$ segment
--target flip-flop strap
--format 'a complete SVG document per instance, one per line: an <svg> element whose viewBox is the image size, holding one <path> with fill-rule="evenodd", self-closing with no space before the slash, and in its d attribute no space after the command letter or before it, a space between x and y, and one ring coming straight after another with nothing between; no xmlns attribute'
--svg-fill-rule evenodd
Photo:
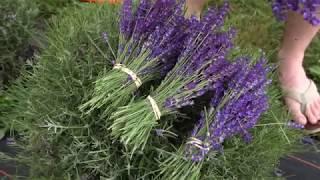
<svg viewBox="0 0 320 180"><path fill-rule="evenodd" d="M284 94L284 96L292 99L300 103L301 104L301 108L302 112L305 112L307 105L313 102L314 100L318 95L317 88L313 81L311 80L308 81L310 82L308 87L304 92L298 91L300 90L289 88L283 88Z"/></svg>
<svg viewBox="0 0 320 180"><path fill-rule="evenodd" d="M305 129L304 131L305 133L310 135L315 134L320 132L320 128L314 128L316 129L308 130L310 129Z"/></svg>

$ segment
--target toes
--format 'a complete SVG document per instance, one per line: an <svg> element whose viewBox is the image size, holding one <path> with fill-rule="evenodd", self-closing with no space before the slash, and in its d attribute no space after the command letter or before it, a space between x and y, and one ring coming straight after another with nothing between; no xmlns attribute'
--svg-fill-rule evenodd
<svg viewBox="0 0 320 180"><path fill-rule="evenodd" d="M305 116L301 111L301 107L300 104L295 101L290 99L286 99L286 103L292 116L293 116L294 121L298 123L303 125L307 124L307 120Z"/></svg>
<svg viewBox="0 0 320 180"><path fill-rule="evenodd" d="M320 104L320 98L319 98L315 101L319 106Z"/></svg>
<svg viewBox="0 0 320 180"><path fill-rule="evenodd" d="M311 106L311 110L313 114L317 119L318 120L320 120L320 103L319 105L317 101L315 101Z"/></svg>
<svg viewBox="0 0 320 180"><path fill-rule="evenodd" d="M295 122L300 124L303 125L307 124L307 120L305 116L301 113L292 113L293 118Z"/></svg>
<svg viewBox="0 0 320 180"><path fill-rule="evenodd" d="M320 114L320 98L318 98L316 102L315 100L315 104L317 105L319 114Z"/></svg>
<svg viewBox="0 0 320 180"><path fill-rule="evenodd" d="M315 101L314 101L313 105L319 110L320 113L320 98Z"/></svg>
<svg viewBox="0 0 320 180"><path fill-rule="evenodd" d="M306 113L308 120L311 124L316 124L318 120L318 118L314 115L313 110L314 112L313 107L312 105L308 105L306 109L305 115Z"/></svg>
<svg viewBox="0 0 320 180"><path fill-rule="evenodd" d="M318 98L314 103L316 108L316 113L315 111L317 118L318 116L318 120L320 120L320 98Z"/></svg>

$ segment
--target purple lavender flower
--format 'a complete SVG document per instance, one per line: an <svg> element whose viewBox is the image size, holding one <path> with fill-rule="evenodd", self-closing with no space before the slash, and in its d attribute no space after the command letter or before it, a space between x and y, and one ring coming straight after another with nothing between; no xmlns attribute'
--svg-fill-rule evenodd
<svg viewBox="0 0 320 180"><path fill-rule="evenodd" d="M133 38L137 41L141 40L148 37L154 30L156 27L160 26L164 26L164 24L168 21L169 17L173 16L175 12L174 9L178 7L176 1L160 0L155 1L155 3L151 4L150 1L144 0L145 1L141 1L136 14L136 19L135 23L134 28Z"/></svg>
<svg viewBox="0 0 320 180"><path fill-rule="evenodd" d="M121 19L120 28L121 32L125 37L125 42L120 42L120 46L128 48L121 48L119 53L125 53L124 59L120 59L118 63L130 62L136 58L140 58L144 56L145 61L154 61L150 66L146 66L135 71L138 77L149 76L162 77L167 74L167 72L171 70L175 64L177 58L180 54L183 48L184 42L187 36L188 22L184 17L182 6L184 0L179 2L166 0L157 0L153 2L150 0L141 0L135 13L132 15L132 1L126 0L124 3L121 14ZM144 54L148 51L149 55L145 58ZM132 81L124 81L127 83Z"/></svg>
<svg viewBox="0 0 320 180"><path fill-rule="evenodd" d="M145 47L151 49L151 53L150 58L157 58L163 72L166 73L173 67L176 61L175 60L179 56L181 51L183 47L183 43L188 34L185 31L188 26L187 20L183 18L183 14L174 14L168 23L162 26L157 26L154 32L151 33L148 39L145 43Z"/></svg>
<svg viewBox="0 0 320 180"><path fill-rule="evenodd" d="M136 12L137 22L137 24L139 24L138 21L143 20L146 15L147 17L147 15L149 12L152 5L150 0L141 0Z"/></svg>
<svg viewBox="0 0 320 180"><path fill-rule="evenodd" d="M268 73L272 70L272 69L266 66L266 59L262 58L251 68L249 68L249 58L245 57L242 57L237 60L238 71L235 74L231 81L229 81L229 85L228 85L232 92L230 95L232 98L235 97L240 94L244 94L248 91L253 90L251 89L256 89L256 93L262 93L258 90L262 89L263 90L266 86L270 84L270 80L266 78Z"/></svg>
<svg viewBox="0 0 320 180"><path fill-rule="evenodd" d="M217 28L221 27L224 23L225 18L229 11L229 3L227 3L226 0L222 7L218 9L214 8L210 8L206 14L202 19L203 27L202 27L205 33L206 32L212 30L212 28ZM212 26L212 22L214 22L214 26Z"/></svg>
<svg viewBox="0 0 320 180"><path fill-rule="evenodd" d="M298 129L304 129L304 125L302 125L293 121L289 121L287 124L287 125L289 128Z"/></svg>
<svg viewBox="0 0 320 180"><path fill-rule="evenodd" d="M245 137L245 140L248 140L248 131L246 130L253 128L257 122L260 116L268 107L266 95L257 96L253 93L247 93L238 99L232 100L225 105L222 109L218 111L213 119L214 119L210 126L210 136L207 138L210 139L212 144L216 144L218 142L223 143L225 139L232 137L238 134L242 134L243 137ZM215 149L214 145L212 148Z"/></svg>
<svg viewBox="0 0 320 180"><path fill-rule="evenodd" d="M222 31L222 25L228 10L228 5L226 2L222 8L210 9L201 21L199 21L195 18L191 18L189 22L189 28L188 39L185 40L185 44L182 46L183 50L181 55L179 57L178 64L179 64L177 69L175 69L177 75L183 79L184 79L197 75L196 79L189 82L173 97L169 97L165 102L165 106L168 108L179 108L193 104L193 99L203 95L211 89L209 85L223 78L232 71L226 71L222 72L224 68L230 69L229 64L226 60L226 57L233 45L232 40L235 34L234 30ZM192 91L192 93L188 93L188 96L182 94L186 91ZM214 69L215 67L219 67L216 71ZM223 73L218 73L218 70L220 71Z"/></svg>
<svg viewBox="0 0 320 180"><path fill-rule="evenodd" d="M320 24L319 11L320 1L316 0L274 0L272 6L273 11L276 16L279 20L283 20L286 19L288 11L294 11L302 15L304 19L313 25L318 25Z"/></svg>
<svg viewBox="0 0 320 180"><path fill-rule="evenodd" d="M106 43L110 40L109 39L107 32L102 32L102 37L103 39Z"/></svg>
<svg viewBox="0 0 320 180"><path fill-rule="evenodd" d="M132 37L137 41L143 41L154 31L156 27L161 26L168 22L169 18L173 16L173 15L177 15L182 14L182 10L180 13L176 10L178 8L178 4L174 1L162 0L156 0L154 3L150 0L141 0L134 14L132 11L133 7L132 6L132 0L124 0L121 12L120 28L120 32L128 39Z"/></svg>
<svg viewBox="0 0 320 180"><path fill-rule="evenodd" d="M133 19L132 10L132 0L124 0L123 3L121 14L120 27L120 32L126 36L127 37L129 37L131 35L132 31L132 23Z"/></svg>

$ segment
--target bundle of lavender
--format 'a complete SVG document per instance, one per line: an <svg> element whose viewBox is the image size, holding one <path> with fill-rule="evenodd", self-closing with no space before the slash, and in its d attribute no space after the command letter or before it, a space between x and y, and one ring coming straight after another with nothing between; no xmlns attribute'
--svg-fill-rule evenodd
<svg viewBox="0 0 320 180"><path fill-rule="evenodd" d="M219 69L217 67L222 65L221 61L225 58L232 46L232 38L234 34L234 30L223 31L222 26L228 10L228 4L226 3L219 9L215 8L208 11L200 22L195 18L191 18L188 30L188 36L183 46L182 51L175 66L167 75L160 85L144 99L131 102L127 105L119 108L111 115L112 124L110 128L114 137L118 138L133 151L138 150L143 150L150 136L151 131L159 124L161 117L173 114L177 114L177 109L186 106L193 105L193 100L197 97L204 95L211 88L210 84L213 84L227 73L231 73L229 69Z"/></svg>
<svg viewBox="0 0 320 180"><path fill-rule="evenodd" d="M255 65L251 66L247 58L239 58L232 66L234 70L230 75L220 80L213 89L213 94L209 108L201 113L201 117L192 132L189 139L179 149L175 154L171 154L167 159L163 160L160 166L162 175L164 179L185 179L191 177L190 179L200 179L204 166L204 162L209 162L215 159L218 154L223 151L223 144L226 140L236 136L244 137L245 142L249 142L252 138L249 132L256 124L260 117L268 109L268 99L266 89L271 80L266 77L271 68L266 67L266 62L262 57Z"/></svg>
<svg viewBox="0 0 320 180"><path fill-rule="evenodd" d="M162 77L174 66L183 46L183 42L187 36L188 21L184 18L183 14L184 0L178 2L174 1L156 0L157 1L145 0L141 0L134 14L132 0L124 0L121 13L120 28L120 42L117 52L111 49L114 56L113 65L113 69L96 80L94 89L91 100L82 105L79 109L89 112L95 109L104 108L104 115L108 115L117 107L124 105L130 101L132 95L142 84ZM108 45L109 44L107 34L104 35Z"/></svg>

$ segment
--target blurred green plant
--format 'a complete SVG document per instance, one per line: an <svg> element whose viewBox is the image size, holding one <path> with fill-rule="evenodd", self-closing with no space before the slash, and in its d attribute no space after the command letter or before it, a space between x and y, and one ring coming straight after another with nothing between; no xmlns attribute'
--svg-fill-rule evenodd
<svg viewBox="0 0 320 180"><path fill-rule="evenodd" d="M29 42L31 37L35 30L34 28L36 23L36 20L39 14L39 10L37 6L33 1L27 0L17 0L13 1L9 0L2 0L0 3L0 63L0 92L4 85L18 76L20 70L26 59L30 58L33 54L33 49Z"/></svg>
<svg viewBox="0 0 320 180"><path fill-rule="evenodd" d="M57 14L63 10L66 7L76 4L77 0L50 0L46 1L40 0L17 0L13 1L9 0L2 0L0 3L0 75L0 91L4 89L4 86L10 84L8 83L19 76L21 68L25 65L32 65L32 58L37 51L40 45L41 38L44 33L47 26L47 22L52 16Z"/></svg>
<svg viewBox="0 0 320 180"><path fill-rule="evenodd" d="M320 81L320 41L319 37L316 37L313 42L312 42L305 55L305 62L304 60L305 67L307 71L311 78L317 82L318 85Z"/></svg>
<svg viewBox="0 0 320 180"><path fill-rule="evenodd" d="M66 7L73 6L74 4L75 6L78 1L79 0L32 0L35 4L36 2L38 9L39 7L40 13L39 15L46 19L50 18L52 15L56 15L57 14Z"/></svg>
<svg viewBox="0 0 320 180"><path fill-rule="evenodd" d="M118 36L117 7L90 5L86 4L79 8L70 8L59 16L53 18L47 34L47 47L43 50L31 72L24 72L16 82L9 88L5 94L4 102L0 104L0 121L12 130L12 136L17 130L20 137L17 145L25 151L13 159L30 166L30 179L42 177L46 179L79 179L80 175L87 174L94 177L101 171L111 176L118 173L114 169L118 166L112 166L112 161L116 161L116 159L109 160L110 154L120 152L113 149L118 147L110 144L105 135L105 129L99 127L99 116L85 117L77 108L87 96L98 73L107 69L111 56L102 37L102 32L107 32L112 46L117 47ZM13 157L3 156L7 160L12 160ZM87 128L94 125L94 129ZM103 133L102 137L97 132ZM99 166L95 166L98 161ZM111 158L120 156L115 155Z"/></svg>

